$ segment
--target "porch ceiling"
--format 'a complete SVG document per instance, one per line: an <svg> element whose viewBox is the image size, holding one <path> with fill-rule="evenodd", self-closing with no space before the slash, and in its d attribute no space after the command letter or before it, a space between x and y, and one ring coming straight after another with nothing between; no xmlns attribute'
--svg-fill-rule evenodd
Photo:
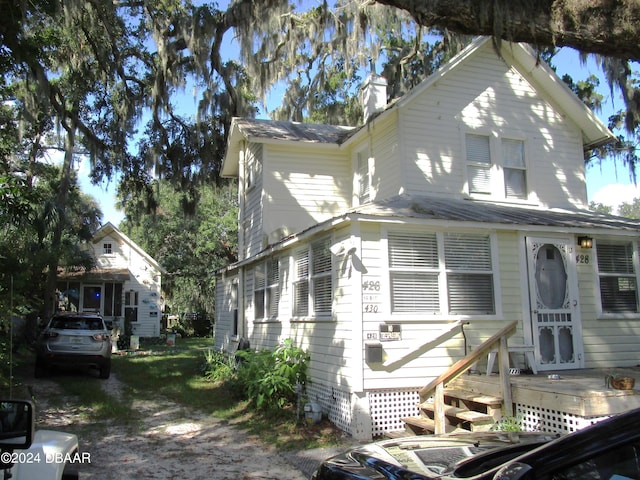
<svg viewBox="0 0 640 480"><path fill-rule="evenodd" d="M79 281L87 283L92 282L100 283L105 282L123 282L128 281L131 277L128 269L95 269L90 271L64 272L59 274L57 279L71 281Z"/></svg>

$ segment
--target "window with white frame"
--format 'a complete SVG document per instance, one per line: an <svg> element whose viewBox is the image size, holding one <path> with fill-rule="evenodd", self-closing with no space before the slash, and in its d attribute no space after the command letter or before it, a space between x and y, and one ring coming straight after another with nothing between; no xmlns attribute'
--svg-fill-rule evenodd
<svg viewBox="0 0 640 480"><path fill-rule="evenodd" d="M490 236L478 234L455 234L440 232L424 234L394 232L388 234L388 241L392 313L468 314L485 315L495 313L494 278Z"/></svg>
<svg viewBox="0 0 640 480"><path fill-rule="evenodd" d="M332 276L332 262L330 248L330 238L327 237L311 243L309 247L297 251L294 255L294 272L295 276L293 286L293 314L297 317L330 317L332 312L333 291Z"/></svg>
<svg viewBox="0 0 640 480"><path fill-rule="evenodd" d="M601 305L603 313L638 313L638 293L637 270L634 260L634 244L630 242L605 242L597 241L597 260Z"/></svg>
<svg viewBox="0 0 640 480"><path fill-rule="evenodd" d="M280 289L279 260L273 257L258 265L254 270L254 319L259 321L277 318L280 294Z"/></svg>
<svg viewBox="0 0 640 480"><path fill-rule="evenodd" d="M358 202L360 206L370 201L370 192L371 178L368 155L365 150L357 153L356 175L355 184L357 190Z"/></svg>
<svg viewBox="0 0 640 480"><path fill-rule="evenodd" d="M503 198L527 200L528 194L525 153L525 144L523 140L506 138L500 138L495 144L499 146L500 152L495 152L494 143L490 135L475 134L467 133L465 138L468 184L469 194L475 194L490 195Z"/></svg>
<svg viewBox="0 0 640 480"><path fill-rule="evenodd" d="M109 254L109 255L113 253L112 246L112 244L110 243L103 243L103 253L105 254Z"/></svg>

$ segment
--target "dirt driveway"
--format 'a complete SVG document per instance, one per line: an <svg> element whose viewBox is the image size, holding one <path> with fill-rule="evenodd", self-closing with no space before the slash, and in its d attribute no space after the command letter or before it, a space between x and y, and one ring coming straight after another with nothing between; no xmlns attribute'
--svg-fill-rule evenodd
<svg viewBox="0 0 640 480"><path fill-rule="evenodd" d="M38 428L66 431L78 434L81 452L88 452L91 461L79 465L80 479L163 479L252 480L256 479L299 480L307 479L319 461L333 453L330 448L281 454L240 429L215 418L187 410L165 399L133 399L132 408L140 413L142 424L134 428L106 423L89 424L85 414L69 401L62 408L48 405L47 398L61 393L56 381L44 378L33 380L32 387L37 409ZM87 381L100 381L106 394L118 395L124 390L114 374L107 381L87 377Z"/></svg>

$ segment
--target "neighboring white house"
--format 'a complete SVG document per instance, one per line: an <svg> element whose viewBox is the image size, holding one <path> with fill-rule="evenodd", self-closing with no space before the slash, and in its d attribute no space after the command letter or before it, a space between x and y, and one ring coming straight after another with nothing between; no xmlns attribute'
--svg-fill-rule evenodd
<svg viewBox="0 0 640 480"><path fill-rule="evenodd" d="M161 277L164 272L163 268L139 246L111 223L107 223L98 230L91 241L96 268L85 272L68 272L58 276L58 307L78 311L93 311L101 313L107 322L111 322L124 333L125 318L130 322L132 334L141 337L159 337L162 314Z"/></svg>
<svg viewBox="0 0 640 480"><path fill-rule="evenodd" d="M519 321L513 342L533 346L532 366L522 354L521 365L541 371L637 365L640 336L638 222L587 211L584 150L612 141L613 135L526 45L503 43L499 55L490 39L477 40L404 97L387 104L384 78L372 76L363 90L366 121L358 128L234 118L222 174L239 179L239 261L217 272L215 346L232 352L243 338L254 348L271 348L290 337L311 354L309 394L339 426L359 439L402 428L399 418L414 413L418 390L508 323ZM460 320L468 322L464 333L441 343L449 328Z"/></svg>

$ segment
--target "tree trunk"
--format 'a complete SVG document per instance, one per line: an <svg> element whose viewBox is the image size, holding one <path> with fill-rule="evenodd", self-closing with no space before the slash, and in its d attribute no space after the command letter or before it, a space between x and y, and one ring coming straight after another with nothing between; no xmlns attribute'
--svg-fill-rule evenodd
<svg viewBox="0 0 640 480"><path fill-rule="evenodd" d="M57 272L59 265L63 232L66 224L66 212L75 145L75 125L70 121L66 120L72 125L65 125L66 134L65 141L65 152L64 159L61 171L61 177L60 186L56 198L56 215L53 216L52 229L51 250L51 260L48 267L46 280L44 302L44 311L45 319L49 319L56 309Z"/></svg>
<svg viewBox="0 0 640 480"><path fill-rule="evenodd" d="M542 1L514 0L375 0L380 3L401 8L412 14L420 25L445 28L457 33L471 35L491 35L505 40L541 46L568 46L581 51L629 60L640 60L640 3L636 0L548 0Z"/></svg>

